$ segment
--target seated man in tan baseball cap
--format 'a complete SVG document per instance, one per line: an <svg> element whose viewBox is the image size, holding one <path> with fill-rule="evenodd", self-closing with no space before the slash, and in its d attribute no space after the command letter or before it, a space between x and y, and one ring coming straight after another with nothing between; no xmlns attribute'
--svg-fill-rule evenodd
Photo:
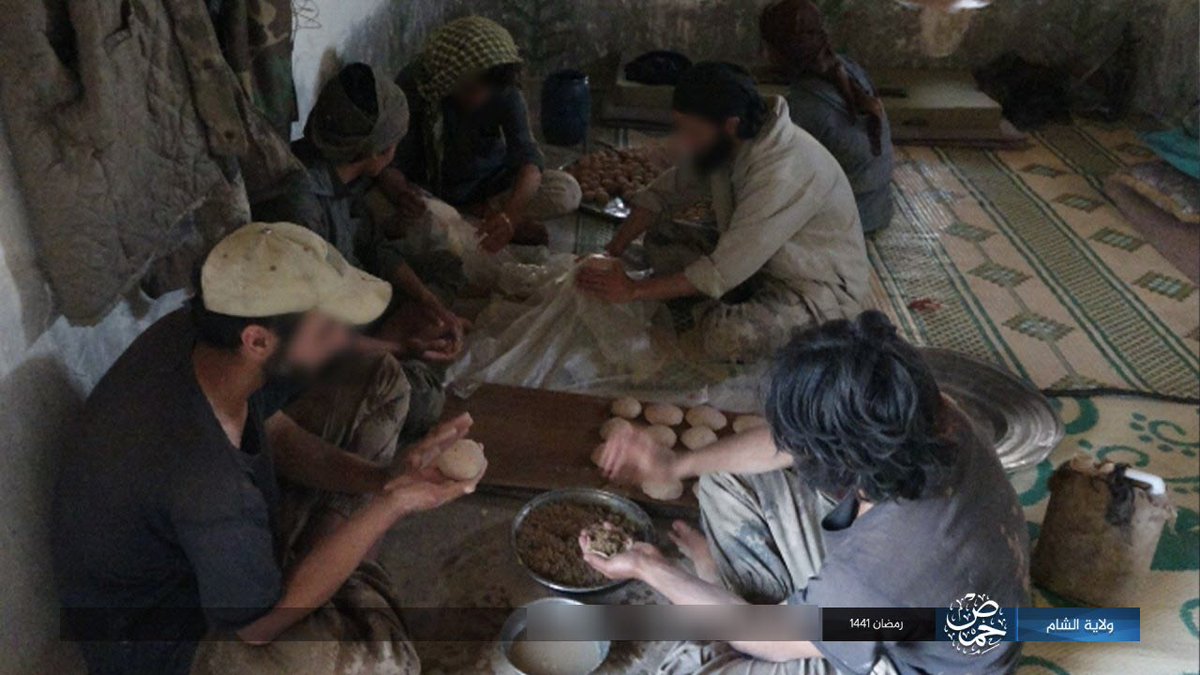
<svg viewBox="0 0 1200 675"><path fill-rule="evenodd" d="M388 307L390 285L354 268L322 238L298 225L252 223L228 235L206 258L192 305L160 319L127 349L88 397L79 428L66 452L55 499L52 542L65 628L80 643L91 672L189 673L205 667L226 672L303 672L310 664L386 659L388 672L414 672L419 665L395 613L383 570L369 560L371 550L398 518L436 507L472 491L479 480L451 481L432 467L438 455L467 433L472 421L465 415L438 427L393 463L398 430L396 384L378 381L360 382L358 400L349 389L327 412L328 429L342 429L350 453L301 430L282 413L279 381L304 379L352 344L351 325L372 322ZM235 641L200 640L210 634L235 634L252 645L270 643L286 631L290 639L273 642L267 651ZM311 488L305 492L280 492L278 476ZM288 503L298 494L309 503L298 509Z"/></svg>

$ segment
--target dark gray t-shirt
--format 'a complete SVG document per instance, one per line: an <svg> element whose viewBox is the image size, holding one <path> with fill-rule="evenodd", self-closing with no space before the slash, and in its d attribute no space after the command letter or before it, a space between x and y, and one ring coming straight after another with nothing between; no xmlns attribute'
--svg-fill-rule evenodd
<svg viewBox="0 0 1200 675"><path fill-rule="evenodd" d="M55 568L67 629L79 638L99 641L80 643L91 672L188 673L198 638L210 630L235 629L248 624L271 608L281 596L282 582L272 537L272 519L279 492L263 434L263 420L284 402L265 391L253 396L240 450L229 442L196 380L191 357L195 334L186 308L160 319L126 350L89 396L79 427L66 451L56 492L52 540Z"/></svg>
<svg viewBox="0 0 1200 675"><path fill-rule="evenodd" d="M969 593L986 594L1003 608L1028 605L1028 534L1019 502L994 452L982 443L961 414L955 413L959 426L957 460L942 495L912 501L902 500L879 503L857 518L858 500L849 496L822 523L826 554L819 573L789 603L834 607L947 607ZM843 672L868 673L880 654L886 654L902 673L971 672L1005 672L1015 670L1021 644L1008 641L982 655L962 655L949 642L817 642L818 649Z"/></svg>

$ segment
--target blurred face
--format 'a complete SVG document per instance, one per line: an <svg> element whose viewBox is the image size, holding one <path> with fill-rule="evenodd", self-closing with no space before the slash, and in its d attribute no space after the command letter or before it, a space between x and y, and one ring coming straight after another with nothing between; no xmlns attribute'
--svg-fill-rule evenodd
<svg viewBox="0 0 1200 675"><path fill-rule="evenodd" d="M455 103L460 110L467 111L475 110L481 107L490 99L494 92L493 88L480 78L473 78L461 84L452 96Z"/></svg>
<svg viewBox="0 0 1200 675"><path fill-rule="evenodd" d="M788 63L786 58L768 44L764 42L761 46L760 57L773 68L781 70L787 70L790 64Z"/></svg>
<svg viewBox="0 0 1200 675"><path fill-rule="evenodd" d="M351 330L345 324L319 312L311 311L304 315L288 339L283 342L275 335L275 345L265 363L268 377L287 377L303 380L313 375L336 355L346 350L350 346Z"/></svg>
<svg viewBox="0 0 1200 675"><path fill-rule="evenodd" d="M705 118L681 113L674 111L675 140L683 154L690 159L701 173L709 173L731 162L733 157L736 145L736 130L739 123L739 118L729 118L723 126Z"/></svg>
<svg viewBox="0 0 1200 675"><path fill-rule="evenodd" d="M366 160L367 164L364 170L364 174L370 177L377 177L391 164L395 156L398 143L391 145L382 153Z"/></svg>

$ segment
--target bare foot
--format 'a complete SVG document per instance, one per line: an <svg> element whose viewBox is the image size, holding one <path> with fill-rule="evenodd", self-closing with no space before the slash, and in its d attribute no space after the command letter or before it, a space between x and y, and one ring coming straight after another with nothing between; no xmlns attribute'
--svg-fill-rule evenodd
<svg viewBox="0 0 1200 675"><path fill-rule="evenodd" d="M719 580L716 562L711 553L706 538L696 529L681 520L676 520L672 525L672 530L669 534L670 538L684 555L692 562L698 577L707 582L717 584Z"/></svg>

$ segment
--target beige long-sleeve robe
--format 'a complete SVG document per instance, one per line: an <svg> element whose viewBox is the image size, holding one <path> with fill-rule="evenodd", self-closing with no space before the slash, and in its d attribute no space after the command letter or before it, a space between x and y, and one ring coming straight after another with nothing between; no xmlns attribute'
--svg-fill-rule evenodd
<svg viewBox="0 0 1200 675"><path fill-rule="evenodd" d="M715 250L700 256L684 269L684 274L703 294L717 299L759 273L770 286L783 286L799 295L815 321L853 317L863 310L869 294L869 267L858 212L851 187L837 160L812 136L791 122L786 102L781 97L769 97L769 119L759 135L742 144L731 166L703 176L685 164L669 170L631 200L634 205L659 213L707 198L713 201L719 235Z"/></svg>

